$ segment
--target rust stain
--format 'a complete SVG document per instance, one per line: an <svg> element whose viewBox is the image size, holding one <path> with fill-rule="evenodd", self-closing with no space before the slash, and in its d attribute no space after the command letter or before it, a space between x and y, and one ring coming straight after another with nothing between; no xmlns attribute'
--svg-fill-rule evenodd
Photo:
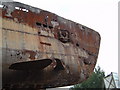
<svg viewBox="0 0 120 90"><path fill-rule="evenodd" d="M50 46L52 45L49 43L43 42L39 42L42 44Z"/></svg>

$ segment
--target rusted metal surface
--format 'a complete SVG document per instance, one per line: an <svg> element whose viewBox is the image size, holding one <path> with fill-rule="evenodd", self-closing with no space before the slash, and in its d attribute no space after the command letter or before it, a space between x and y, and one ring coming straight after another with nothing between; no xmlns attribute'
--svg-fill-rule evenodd
<svg viewBox="0 0 120 90"><path fill-rule="evenodd" d="M6 87L15 88L15 87L22 88L30 88L28 87L37 88L42 88L57 87L76 84L80 83L88 78L93 71L94 67L95 67L98 55L100 44L100 34L95 31L87 27L61 17L53 13L36 8L31 6L16 2L6 2L2 4L4 5L4 7L0 9L1 12L2 10L2 16L0 16L0 18L2 21L2 29L0 30L2 33L2 41L1 45L2 55L2 60L3 84L3 88L8 88Z"/></svg>

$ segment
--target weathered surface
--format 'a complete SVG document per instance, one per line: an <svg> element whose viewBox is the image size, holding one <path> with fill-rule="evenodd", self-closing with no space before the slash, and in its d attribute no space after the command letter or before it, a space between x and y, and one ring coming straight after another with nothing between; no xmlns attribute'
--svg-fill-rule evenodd
<svg viewBox="0 0 120 90"><path fill-rule="evenodd" d="M7 3L3 3L4 7L0 9L1 12L2 10L2 16L0 16L0 20L2 20L2 28L0 31L2 34L2 43L0 43L2 52L2 60L3 84L3 88L8 88L6 87L15 88L15 87L22 88L30 88L28 87L37 88L43 88L63 86L75 84L80 83L88 78L93 71L94 68L97 60L99 50L100 42L100 36L98 33L91 29L87 27L69 20L63 18L52 13L27 5L16 2L11 2Z"/></svg>

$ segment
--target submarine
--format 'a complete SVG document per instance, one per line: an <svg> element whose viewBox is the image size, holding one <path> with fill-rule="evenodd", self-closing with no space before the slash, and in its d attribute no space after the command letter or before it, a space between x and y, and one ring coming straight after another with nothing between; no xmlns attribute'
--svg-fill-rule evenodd
<svg viewBox="0 0 120 90"><path fill-rule="evenodd" d="M18 2L3 2L1 7L0 8L0 21L2 21L2 24L0 30L0 50L1 54L0 56L2 63L2 89L6 90L10 89L23 88L29 89L27 88L32 88L36 90L39 89L52 88L65 86L77 84L87 80L92 73L95 67L99 53L100 43L101 38L99 33L92 29L83 25L70 20L66 19L48 11L43 10L35 7Z"/></svg>

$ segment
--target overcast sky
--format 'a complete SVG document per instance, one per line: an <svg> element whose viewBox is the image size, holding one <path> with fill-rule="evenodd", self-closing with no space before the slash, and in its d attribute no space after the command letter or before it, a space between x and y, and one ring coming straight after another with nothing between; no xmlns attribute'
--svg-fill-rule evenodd
<svg viewBox="0 0 120 90"><path fill-rule="evenodd" d="M106 73L107 74L109 74L111 72L118 72L118 0L14 0L16 1L31 5L38 8L52 12L67 19L77 22L91 28L100 33L101 37L101 42L100 49L98 57L97 66L99 65Z"/></svg>

